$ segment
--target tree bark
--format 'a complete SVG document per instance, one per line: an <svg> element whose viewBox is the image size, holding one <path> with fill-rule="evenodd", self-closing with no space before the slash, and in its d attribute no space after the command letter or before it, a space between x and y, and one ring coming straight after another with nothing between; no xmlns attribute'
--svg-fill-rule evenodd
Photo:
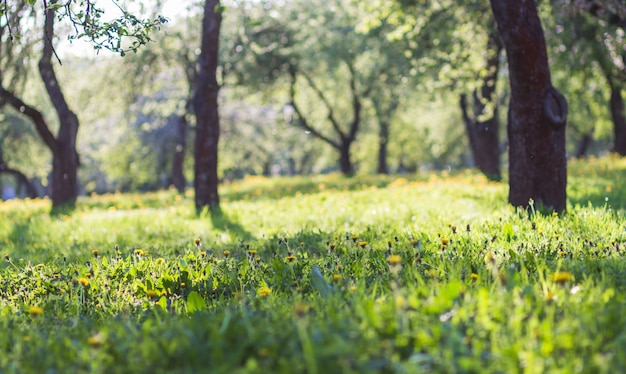
<svg viewBox="0 0 626 374"><path fill-rule="evenodd" d="M204 0L204 13L202 25L202 33L201 50L199 58L198 86L193 99L194 111L197 119L194 158L195 162L195 177L194 181L195 195L195 206L198 213L208 207L212 214L219 213L218 178L217 168L218 164L218 145L220 131L218 109L218 97L219 87L217 81L217 73L220 27L222 18L220 0Z"/></svg>
<svg viewBox="0 0 626 374"><path fill-rule="evenodd" d="M560 212L566 208L566 170L565 129L567 114L567 103L565 97L552 86L544 36L534 0L491 0L491 5L506 52L509 66L511 94L509 108L507 129L509 142L509 201L512 205L528 207L530 198L534 200L536 206L547 208Z"/></svg>
<svg viewBox="0 0 626 374"><path fill-rule="evenodd" d="M499 59L502 49L500 38L494 25L492 25L487 45L487 57L486 66L487 74L483 79L480 91L475 90L473 94L473 115L469 114L467 96L463 93L460 98L460 106L474 161L476 166L488 179L497 181L501 180L500 162L498 107L496 93L496 84L500 67ZM488 103L493 106L493 111L488 118L483 119L479 118L484 115Z"/></svg>
<svg viewBox="0 0 626 374"><path fill-rule="evenodd" d="M575 153L575 158L580 159L585 158L589 148L589 147L593 139L592 134L588 133L584 133L586 134L583 134L581 139L578 143Z"/></svg>
<svg viewBox="0 0 626 374"><path fill-rule="evenodd" d="M622 156L626 156L626 118L624 110L624 102L621 91L621 87L612 83L611 81L610 88L611 88L610 105L611 114L614 125L614 144L613 151Z"/></svg>
<svg viewBox="0 0 626 374"><path fill-rule="evenodd" d="M186 182L184 174L184 163L186 147L187 128L188 126L186 114L182 114L178 119L176 133L176 146L174 152L172 163L172 183L180 194L185 193Z"/></svg>
<svg viewBox="0 0 626 374"><path fill-rule="evenodd" d="M39 71L48 94L58 116L60 127L56 139L52 139L54 144L51 148L53 156L52 181L50 188L53 210L65 205L73 205L78 195L78 179L77 175L79 164L79 158L76 149L76 142L79 125L78 117L69 107L65 99L52 65L52 59L54 52L52 41L54 33L55 12L53 8L47 8L45 15L45 22L43 40L43 54L39 62ZM53 5L57 1L52 1Z"/></svg>
<svg viewBox="0 0 626 374"><path fill-rule="evenodd" d="M389 174L388 161L388 144L390 124L386 121L379 121L379 142L378 157L377 174Z"/></svg>

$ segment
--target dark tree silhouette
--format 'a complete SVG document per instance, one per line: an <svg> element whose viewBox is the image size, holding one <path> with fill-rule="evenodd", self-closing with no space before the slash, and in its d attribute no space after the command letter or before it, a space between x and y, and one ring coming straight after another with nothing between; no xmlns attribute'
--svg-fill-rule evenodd
<svg viewBox="0 0 626 374"><path fill-rule="evenodd" d="M552 86L543 29L537 13L537 8L534 0L491 0L491 5L507 55L509 67L511 94L509 108L507 129L509 142L509 202L515 206L528 206L530 198L534 200L537 205L560 212L566 208L566 173L565 128L567 116L567 102L564 96Z"/></svg>

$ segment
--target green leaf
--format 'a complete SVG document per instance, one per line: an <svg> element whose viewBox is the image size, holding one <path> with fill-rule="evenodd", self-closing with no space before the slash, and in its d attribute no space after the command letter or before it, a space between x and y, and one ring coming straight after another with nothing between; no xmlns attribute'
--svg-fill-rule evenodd
<svg viewBox="0 0 626 374"><path fill-rule="evenodd" d="M187 309L189 313L201 312L207 310L207 307L204 299L195 291L191 291L188 296L187 299Z"/></svg>
<svg viewBox="0 0 626 374"><path fill-rule="evenodd" d="M332 287L326 281L320 271L316 266L312 266L311 271L311 275L313 287L320 293L322 297L326 298L331 291L332 293Z"/></svg>

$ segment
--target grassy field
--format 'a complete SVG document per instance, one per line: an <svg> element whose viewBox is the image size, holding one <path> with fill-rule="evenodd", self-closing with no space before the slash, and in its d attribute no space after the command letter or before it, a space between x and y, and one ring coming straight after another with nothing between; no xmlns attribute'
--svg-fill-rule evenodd
<svg viewBox="0 0 626 374"><path fill-rule="evenodd" d="M337 176L283 179L250 179L222 187L224 216L215 219L194 216L192 195L178 196L172 191L146 195L110 195L82 198L73 213L50 217L48 200L1 202L0 208L0 331L0 373L192 373L479 372L626 372L626 221L626 159L608 158L570 164L567 212L560 216L522 211L506 205L507 184L489 182L475 174L341 178Z"/></svg>

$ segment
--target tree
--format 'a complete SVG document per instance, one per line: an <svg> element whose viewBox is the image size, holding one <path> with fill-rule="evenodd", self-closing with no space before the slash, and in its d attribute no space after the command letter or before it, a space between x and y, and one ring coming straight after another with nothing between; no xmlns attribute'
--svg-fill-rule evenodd
<svg viewBox="0 0 626 374"><path fill-rule="evenodd" d="M220 212L218 189L218 144L220 131L218 109L218 98L219 88L217 80L217 72L219 52L219 40L222 15L222 8L219 0L205 0L202 25L201 49L199 57L198 84L193 100L193 106L196 118L196 127L194 156L195 164L194 168L195 176L194 182L196 211L200 212L207 207L213 215Z"/></svg>
<svg viewBox="0 0 626 374"><path fill-rule="evenodd" d="M468 108L469 104L467 94L460 94L460 105L474 161L479 170L491 180L501 180L500 165L500 150L499 139L498 100L496 89L500 64L500 55L503 48L494 23L490 29L486 51L486 66L480 89L474 89L472 96L473 105L471 114Z"/></svg>
<svg viewBox="0 0 626 374"><path fill-rule="evenodd" d="M509 202L515 206L528 206L532 199L540 207L549 208L561 213L566 207L566 176L565 129L567 114L567 102L564 96L552 86L545 41L543 31L534 0L491 0L491 5L506 52L508 61L511 93L509 107L507 131L509 142Z"/></svg>
<svg viewBox="0 0 626 374"><path fill-rule="evenodd" d="M0 97L17 110L31 119L43 141L52 153L52 166L51 183L49 187L49 192L52 200L53 210L67 204L73 204L78 195L78 187L77 174L79 163L78 154L76 150L76 140L79 124L78 117L68 106L55 73L52 63L52 58L54 53L53 41L54 35L55 7L46 8L42 41L43 45L42 55L38 65L39 71L49 97L56 111L59 123L59 129L56 137L52 132L49 125L41 112L21 99L13 93L0 86Z"/></svg>

